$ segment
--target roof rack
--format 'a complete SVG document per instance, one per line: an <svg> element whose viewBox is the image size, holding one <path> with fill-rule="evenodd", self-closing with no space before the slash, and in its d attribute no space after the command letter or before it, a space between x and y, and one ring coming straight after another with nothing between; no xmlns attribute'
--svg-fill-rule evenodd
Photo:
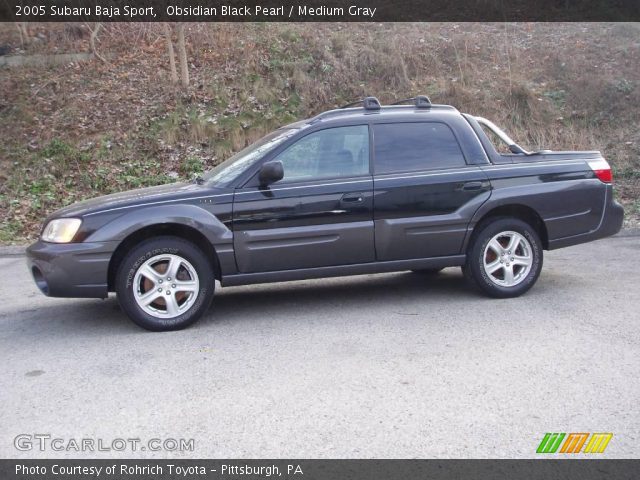
<svg viewBox="0 0 640 480"><path fill-rule="evenodd" d="M378 110L382 107L377 97L369 96L362 99L342 106L338 109L343 109L353 107L357 105L361 104L365 110Z"/></svg>
<svg viewBox="0 0 640 480"><path fill-rule="evenodd" d="M417 95L417 96L404 99L394 102L389 105L399 105L410 102L414 104L416 108L431 108L432 104L428 96L424 95Z"/></svg>
<svg viewBox="0 0 640 480"><path fill-rule="evenodd" d="M432 104L428 96L422 95L417 96L397 101L389 105L382 106L376 97L369 96L361 100L355 101L340 107L336 109L323 112L308 120L308 123L315 123L326 118L348 114L357 109L346 110L361 104L362 108L365 112L376 112L394 110L403 110L409 108L409 105L401 105L404 103L412 103L414 108L418 110L430 110L434 109L451 110L455 111L455 107L444 105Z"/></svg>

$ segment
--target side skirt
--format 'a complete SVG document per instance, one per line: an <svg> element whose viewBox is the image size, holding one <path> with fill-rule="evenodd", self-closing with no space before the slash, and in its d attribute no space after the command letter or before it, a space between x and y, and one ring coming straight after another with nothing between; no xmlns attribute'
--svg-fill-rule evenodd
<svg viewBox="0 0 640 480"><path fill-rule="evenodd" d="M355 275L402 271L416 269L423 269L440 268L465 265L466 255L456 255L423 259L412 259L334 266L318 267L302 269L252 273L243 273L223 276L221 282L223 286L233 286L277 282Z"/></svg>

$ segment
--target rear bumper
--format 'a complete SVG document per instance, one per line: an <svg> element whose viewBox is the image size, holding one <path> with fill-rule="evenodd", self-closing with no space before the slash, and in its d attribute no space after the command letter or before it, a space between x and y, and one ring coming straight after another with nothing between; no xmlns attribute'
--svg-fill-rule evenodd
<svg viewBox="0 0 640 480"><path fill-rule="evenodd" d="M620 231L622 227L624 216L624 208L616 201L612 199L613 195L610 189L607 194L610 199L606 205L600 224L597 229L583 234L571 236L549 241L549 250L580 244L614 235Z"/></svg>
<svg viewBox="0 0 640 480"><path fill-rule="evenodd" d="M108 287L107 283L109 262L113 251L116 246L116 242L89 242L65 244L56 244L44 242L40 240L27 248L27 264L37 286L45 295L53 297L104 298L108 296Z"/></svg>

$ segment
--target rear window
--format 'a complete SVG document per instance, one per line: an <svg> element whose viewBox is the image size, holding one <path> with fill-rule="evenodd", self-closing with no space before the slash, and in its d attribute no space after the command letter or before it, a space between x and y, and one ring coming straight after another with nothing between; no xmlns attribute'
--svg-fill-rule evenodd
<svg viewBox="0 0 640 480"><path fill-rule="evenodd" d="M374 124L375 162L375 173L385 173L415 171L429 169L453 168L466 165L465 160L459 145L451 129L446 124L435 122L416 123Z"/></svg>

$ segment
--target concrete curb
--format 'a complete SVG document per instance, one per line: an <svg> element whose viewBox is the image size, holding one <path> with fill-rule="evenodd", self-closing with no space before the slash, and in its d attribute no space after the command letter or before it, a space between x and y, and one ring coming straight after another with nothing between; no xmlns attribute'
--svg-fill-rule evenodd
<svg viewBox="0 0 640 480"><path fill-rule="evenodd" d="M0 257L21 256L25 254L26 245L17 245L13 246L0 246Z"/></svg>
<svg viewBox="0 0 640 480"><path fill-rule="evenodd" d="M5 257L24 256L25 254L26 245L15 245L13 246L0 246L0 258ZM640 236L640 228L629 228L622 230L617 234L613 237L633 237Z"/></svg>

